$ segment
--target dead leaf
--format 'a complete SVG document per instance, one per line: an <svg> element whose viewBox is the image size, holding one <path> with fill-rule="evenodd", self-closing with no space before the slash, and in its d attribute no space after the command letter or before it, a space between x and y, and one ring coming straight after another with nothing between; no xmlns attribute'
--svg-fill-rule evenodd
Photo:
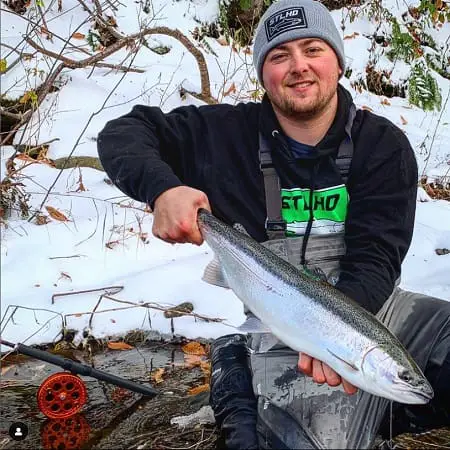
<svg viewBox="0 0 450 450"><path fill-rule="evenodd" d="M154 383L158 384L162 382L163 382L163 375L165 371L165 369L163 368L158 368L151 373L151 379Z"/></svg>
<svg viewBox="0 0 450 450"><path fill-rule="evenodd" d="M381 104L388 106L392 105L391 104L386 98L384 98L381 100Z"/></svg>
<svg viewBox="0 0 450 450"><path fill-rule="evenodd" d="M33 286L37 287L40 287L40 284L36 284Z"/></svg>
<svg viewBox="0 0 450 450"><path fill-rule="evenodd" d="M110 320L112 323L116 323L116 321L115 320L111 318Z"/></svg>
<svg viewBox="0 0 450 450"><path fill-rule="evenodd" d="M1 376L4 376L10 369L14 367L14 365L8 365L10 366L5 366L1 367Z"/></svg>
<svg viewBox="0 0 450 450"><path fill-rule="evenodd" d="M372 112L373 112L373 108L372 110L370 107L363 105L361 108L361 109L366 110Z"/></svg>
<svg viewBox="0 0 450 450"><path fill-rule="evenodd" d="M252 51L250 47L248 45L245 49L244 47L243 53L249 55L253 54L252 53Z"/></svg>
<svg viewBox="0 0 450 450"><path fill-rule="evenodd" d="M182 346L182 349L183 353L190 355L203 356L207 355L206 354L204 347L198 342L196 341L192 341Z"/></svg>
<svg viewBox="0 0 450 450"><path fill-rule="evenodd" d="M231 93L235 93L236 91L236 87L234 82L233 82L227 91L224 92L224 97L225 97L231 94Z"/></svg>
<svg viewBox="0 0 450 450"><path fill-rule="evenodd" d="M86 189L82 181L79 181L79 185L77 189L76 188L76 192L82 192L86 191Z"/></svg>
<svg viewBox="0 0 450 450"><path fill-rule="evenodd" d="M35 224L38 225L44 225L51 222L51 221L48 216L40 214L38 214L35 219Z"/></svg>
<svg viewBox="0 0 450 450"><path fill-rule="evenodd" d="M210 377L211 369L211 362L209 361L200 361L200 368L204 375L208 378Z"/></svg>
<svg viewBox="0 0 450 450"><path fill-rule="evenodd" d="M110 249L114 249L114 247L120 243L117 239L116 241L110 241L105 244L106 247Z"/></svg>
<svg viewBox="0 0 450 450"><path fill-rule="evenodd" d="M76 32L74 33L73 33L71 37L75 39L79 39L80 40L85 39L85 35L82 33Z"/></svg>
<svg viewBox="0 0 450 450"><path fill-rule="evenodd" d="M43 34L47 36L47 39L51 39L52 38L52 34L46 27L42 26L41 25L40 30L41 34Z"/></svg>
<svg viewBox="0 0 450 450"><path fill-rule="evenodd" d="M76 317L82 317L83 314L81 313L77 313L73 315Z"/></svg>
<svg viewBox="0 0 450 450"><path fill-rule="evenodd" d="M346 40L353 39L357 36L359 36L359 33L357 32L355 32L350 35L343 36L345 37L342 39Z"/></svg>
<svg viewBox="0 0 450 450"><path fill-rule="evenodd" d="M58 221L66 222L70 220L62 213L55 208L51 206L46 206L46 208L50 216L54 219Z"/></svg>
<svg viewBox="0 0 450 450"><path fill-rule="evenodd" d="M209 390L209 384L202 384L204 385L197 386L192 388L188 390L188 395L196 395L202 392L210 391Z"/></svg>
<svg viewBox="0 0 450 450"><path fill-rule="evenodd" d="M201 366L202 362L203 360L204 362L204 357L197 355L185 354L184 357L184 367L187 369L191 369L195 367Z"/></svg>
<svg viewBox="0 0 450 450"><path fill-rule="evenodd" d="M228 44L227 40L226 39L222 37L223 38L219 38L215 40L222 46L227 46Z"/></svg>
<svg viewBox="0 0 450 450"><path fill-rule="evenodd" d="M64 278L62 279L67 279L71 281L72 281L72 279L68 273L64 272L60 272L60 276L59 279Z"/></svg>
<svg viewBox="0 0 450 450"><path fill-rule="evenodd" d="M120 341L121 342L108 342L107 346L108 346L109 349L114 350L129 350L134 348L134 347L124 342Z"/></svg>
<svg viewBox="0 0 450 450"><path fill-rule="evenodd" d="M408 122L401 114L400 117L402 125L404 125L408 124Z"/></svg>

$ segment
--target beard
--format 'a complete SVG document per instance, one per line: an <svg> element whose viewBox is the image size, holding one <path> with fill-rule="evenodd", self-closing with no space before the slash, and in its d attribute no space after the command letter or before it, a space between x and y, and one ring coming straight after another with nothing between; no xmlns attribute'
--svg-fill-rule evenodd
<svg viewBox="0 0 450 450"><path fill-rule="evenodd" d="M314 98L306 97L303 100L300 95L298 96L290 95L283 92L267 92L268 98L276 109L284 116L291 119L308 120L318 117L330 105L337 91L337 79L336 82L336 88L327 90L325 93L319 90ZM282 88L295 83L294 81L283 82Z"/></svg>

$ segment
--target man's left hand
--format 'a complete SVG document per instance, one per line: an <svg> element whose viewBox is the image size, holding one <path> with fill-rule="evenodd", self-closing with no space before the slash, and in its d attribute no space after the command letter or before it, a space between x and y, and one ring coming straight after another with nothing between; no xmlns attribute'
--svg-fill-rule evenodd
<svg viewBox="0 0 450 450"><path fill-rule="evenodd" d="M312 376L314 381L319 384L327 383L330 386L336 387L342 383L345 392L351 395L356 393L358 389L353 385L344 379L325 363L310 356L304 353L299 353L298 368L308 376Z"/></svg>

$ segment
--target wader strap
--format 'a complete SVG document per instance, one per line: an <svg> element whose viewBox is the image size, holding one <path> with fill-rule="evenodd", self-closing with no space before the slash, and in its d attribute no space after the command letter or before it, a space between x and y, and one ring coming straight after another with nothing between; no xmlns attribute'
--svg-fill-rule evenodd
<svg viewBox="0 0 450 450"><path fill-rule="evenodd" d="M263 174L264 180L266 204L266 230L269 240L274 239L279 239L285 237L286 224L282 218L281 213L282 202L281 201L281 187L278 175L273 165L270 147L260 132L259 137L259 148L260 168ZM345 126L346 137L339 146L338 153L336 159L336 163L345 184L347 182L354 149L353 142L351 138L351 132L356 113L356 108L353 103L350 108L347 122Z"/></svg>
<svg viewBox="0 0 450 450"><path fill-rule="evenodd" d="M279 239L285 237L286 225L282 218L281 213L282 202L281 199L281 188L279 178L273 165L271 156L271 152L266 140L262 136L260 132L259 137L259 146L260 168L263 173L264 179L267 217L265 225L267 234L270 239Z"/></svg>

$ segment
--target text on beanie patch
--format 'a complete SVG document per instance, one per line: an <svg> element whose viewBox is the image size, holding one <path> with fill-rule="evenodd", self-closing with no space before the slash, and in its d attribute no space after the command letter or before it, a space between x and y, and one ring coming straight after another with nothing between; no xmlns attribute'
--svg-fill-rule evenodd
<svg viewBox="0 0 450 450"><path fill-rule="evenodd" d="M265 28L267 39L269 42L277 36L287 31L302 28L306 28L308 27L303 7L292 7L277 12L270 16L265 22Z"/></svg>

